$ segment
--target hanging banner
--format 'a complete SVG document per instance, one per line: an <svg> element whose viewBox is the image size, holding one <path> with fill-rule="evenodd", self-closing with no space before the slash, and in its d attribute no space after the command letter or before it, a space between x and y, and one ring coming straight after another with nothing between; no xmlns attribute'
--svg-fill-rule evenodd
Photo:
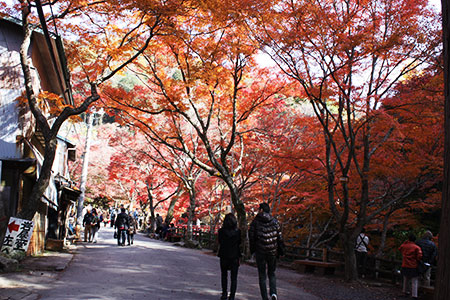
<svg viewBox="0 0 450 300"><path fill-rule="evenodd" d="M33 231L34 226L34 222L32 221L11 217L8 224L1 252L10 255L17 251L26 253Z"/></svg>

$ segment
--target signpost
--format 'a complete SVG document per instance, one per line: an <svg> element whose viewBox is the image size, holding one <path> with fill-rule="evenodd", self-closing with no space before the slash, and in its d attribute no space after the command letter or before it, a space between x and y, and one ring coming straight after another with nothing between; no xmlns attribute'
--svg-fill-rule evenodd
<svg viewBox="0 0 450 300"><path fill-rule="evenodd" d="M11 217L8 223L6 233L3 241L3 245L0 251L8 255L12 255L17 252L25 254L28 248L29 244L33 231L34 225L33 221L32 221Z"/></svg>

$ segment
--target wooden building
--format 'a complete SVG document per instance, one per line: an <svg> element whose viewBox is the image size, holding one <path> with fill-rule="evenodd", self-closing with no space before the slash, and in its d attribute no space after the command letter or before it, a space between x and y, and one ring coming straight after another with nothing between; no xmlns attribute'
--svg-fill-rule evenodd
<svg viewBox="0 0 450 300"><path fill-rule="evenodd" d="M43 160L44 149L42 136L37 129L32 115L26 103L17 100L24 92L24 79L19 54L20 46L23 40L23 31L20 21L13 19L0 19L0 180L0 243L3 239L9 217L16 215L31 192L32 188L38 177ZM75 146L64 138L58 136L58 146L55 160L53 166L52 179L42 199L39 209L34 218L35 226L28 254L35 254L43 251L47 238L63 239L66 233L65 222L68 211L78 198L79 192L71 182L68 170L68 160L75 160ZM42 32L34 30L29 54L32 64L32 78L34 91L47 91L62 96L66 104L72 104L71 92L62 41L58 36L47 36Z"/></svg>

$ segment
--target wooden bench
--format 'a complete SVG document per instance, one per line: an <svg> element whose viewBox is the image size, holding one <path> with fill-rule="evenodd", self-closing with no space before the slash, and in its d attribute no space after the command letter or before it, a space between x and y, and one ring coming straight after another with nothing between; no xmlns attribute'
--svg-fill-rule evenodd
<svg viewBox="0 0 450 300"><path fill-rule="evenodd" d="M423 293L422 294L421 299L428 300L432 300L434 295L434 287L419 286L419 292Z"/></svg>
<svg viewBox="0 0 450 300"><path fill-rule="evenodd" d="M295 267L299 272L308 273L313 273L316 271L320 273L318 274L325 275L333 275L335 271L335 269L341 266L342 265L341 263L329 262L318 261L308 260L295 260L293 263Z"/></svg>

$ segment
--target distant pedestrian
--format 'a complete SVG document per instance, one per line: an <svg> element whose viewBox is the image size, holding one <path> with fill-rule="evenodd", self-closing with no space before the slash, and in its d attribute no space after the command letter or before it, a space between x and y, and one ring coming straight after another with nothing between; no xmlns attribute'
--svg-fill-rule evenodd
<svg viewBox="0 0 450 300"><path fill-rule="evenodd" d="M98 233L100 226L100 221L99 217L95 208L93 209L92 210L92 216L93 214L91 225L92 236L92 240L90 240L90 242L97 243Z"/></svg>
<svg viewBox="0 0 450 300"><path fill-rule="evenodd" d="M93 217L93 216L90 209L88 209L85 214L83 219L84 233L84 242L90 242L92 238L92 232L91 225Z"/></svg>
<svg viewBox="0 0 450 300"><path fill-rule="evenodd" d="M111 211L111 215L110 220L111 218L110 227L111 227L115 226L116 214L116 210L113 208Z"/></svg>
<svg viewBox="0 0 450 300"><path fill-rule="evenodd" d="M102 215L103 217L104 228L105 227L107 227L107 225L110 220L109 212L104 211Z"/></svg>
<svg viewBox="0 0 450 300"><path fill-rule="evenodd" d="M169 227L168 227L166 222L164 222L163 231L162 229L163 235L163 239L165 239L169 241L169 242L173 242L173 238L176 234L176 229L174 223L171 223Z"/></svg>
<svg viewBox="0 0 450 300"><path fill-rule="evenodd" d="M362 276L360 277L365 278L366 274L366 268L367 258L369 239L366 235L364 230L366 229L362 228L361 232L357 238L356 243L355 252L357 263L358 269L358 273Z"/></svg>
<svg viewBox="0 0 450 300"><path fill-rule="evenodd" d="M219 229L218 234L219 248L218 255L220 258L222 293L221 300L234 300L237 287L237 279L239 264L239 259L241 256L241 252L240 248L241 244L241 232L237 227L237 221L235 217L231 212L225 216L222 227ZM228 271L230 271L230 277L231 281L229 298L227 298L228 275Z"/></svg>
<svg viewBox="0 0 450 300"><path fill-rule="evenodd" d="M258 270L259 284L261 296L263 300L268 300L268 297L266 283L268 276L271 300L277 300L276 276L275 274L277 262L277 257L280 255L284 255L284 245L279 222L270 213L270 206L266 203L261 203L259 206L259 211L258 213L250 225L249 232L249 236L250 250L252 254L255 253L256 262Z"/></svg>
<svg viewBox="0 0 450 300"><path fill-rule="evenodd" d="M162 232L161 232L163 228L162 229L163 225L163 218L158 214L156 214L156 229L155 233L157 234L159 238L162 238Z"/></svg>
<svg viewBox="0 0 450 300"><path fill-rule="evenodd" d="M117 235L118 245L120 246L124 246L125 244L126 234L128 230L129 227L128 216L125 211L125 208L122 207L120 210L121 212L117 215L115 223L115 227L117 231Z"/></svg>
<svg viewBox="0 0 450 300"><path fill-rule="evenodd" d="M411 295L413 299L418 299L418 280L419 276L418 269L418 263L422 258L422 252L420 247L415 244L416 238L414 234L410 234L408 240L403 243L399 248L402 255L402 264L403 286L403 292L405 293L405 297L409 295L409 291L411 291ZM411 288L408 286L411 285Z"/></svg>
<svg viewBox="0 0 450 300"><path fill-rule="evenodd" d="M133 244L134 240L134 236L136 233L137 222L132 213L130 211L128 218L129 223L129 227L127 233L127 239L128 245L129 245Z"/></svg>
<svg viewBox="0 0 450 300"><path fill-rule="evenodd" d="M426 231L420 240L416 244L421 248L422 252L422 260L427 267L423 276L423 282L425 286L429 287L431 284L431 266L435 264L437 255L437 248L434 242L432 241L433 235L430 231Z"/></svg>

